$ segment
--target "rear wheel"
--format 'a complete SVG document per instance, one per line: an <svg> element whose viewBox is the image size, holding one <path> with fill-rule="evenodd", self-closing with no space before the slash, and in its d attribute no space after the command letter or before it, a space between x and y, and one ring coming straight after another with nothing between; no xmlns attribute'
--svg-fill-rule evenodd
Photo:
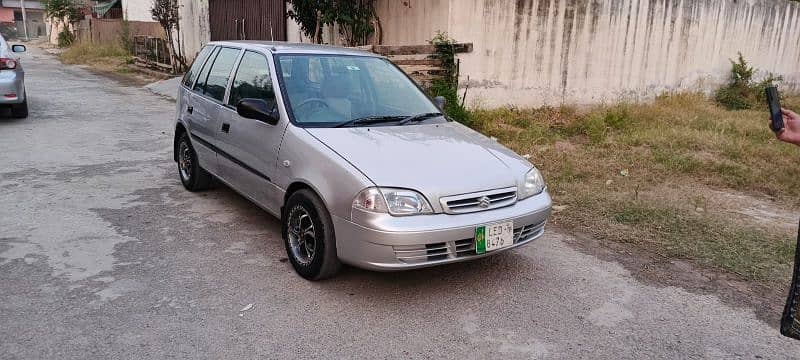
<svg viewBox="0 0 800 360"><path fill-rule="evenodd" d="M181 181L185 188L190 191L200 191L210 188L213 182L212 175L200 167L198 162L197 155L190 142L188 135L185 133L180 136L177 144L178 156L178 168Z"/></svg>
<svg viewBox="0 0 800 360"><path fill-rule="evenodd" d="M28 107L27 98L20 104L15 104L11 106L11 109L12 117L17 118L27 118L29 113Z"/></svg>
<svg viewBox="0 0 800 360"><path fill-rule="evenodd" d="M299 275L308 280L320 280L334 276L342 266L337 256L335 236L331 219L329 214L320 198L310 190L302 189L292 194L287 201L282 219L283 237L288 257L294 268Z"/></svg>

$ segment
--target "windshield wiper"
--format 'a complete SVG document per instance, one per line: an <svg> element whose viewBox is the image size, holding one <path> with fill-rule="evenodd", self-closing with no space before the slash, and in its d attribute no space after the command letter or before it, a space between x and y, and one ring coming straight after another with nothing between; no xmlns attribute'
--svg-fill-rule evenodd
<svg viewBox="0 0 800 360"><path fill-rule="evenodd" d="M385 122L393 122L407 118L404 116L369 116L367 117L358 118L343 122L336 125L333 127L344 127L357 125L362 124L362 125L382 123Z"/></svg>
<svg viewBox="0 0 800 360"><path fill-rule="evenodd" d="M405 125L412 122L416 122L425 120L431 118L441 116L444 114L436 112L438 113L423 113L406 117L401 121L397 124L400 125Z"/></svg>

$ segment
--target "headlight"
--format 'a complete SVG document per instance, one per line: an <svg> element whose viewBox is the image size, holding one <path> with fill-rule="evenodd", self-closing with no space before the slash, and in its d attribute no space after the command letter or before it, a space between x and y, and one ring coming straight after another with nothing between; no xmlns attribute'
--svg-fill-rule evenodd
<svg viewBox="0 0 800 360"><path fill-rule="evenodd" d="M353 208L374 212L387 213L394 215L412 215L433 213L431 207L427 200L419 193L412 190L392 188L367 188L359 193L355 198L353 202Z"/></svg>
<svg viewBox="0 0 800 360"><path fill-rule="evenodd" d="M519 199L524 199L538 194L543 191L545 186L544 181L539 171L535 167L526 173L525 177L524 182L518 191L519 193Z"/></svg>

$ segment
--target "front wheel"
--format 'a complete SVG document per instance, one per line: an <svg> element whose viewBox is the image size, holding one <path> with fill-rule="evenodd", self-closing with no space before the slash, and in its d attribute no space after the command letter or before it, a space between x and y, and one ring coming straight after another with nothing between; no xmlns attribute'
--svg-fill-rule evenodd
<svg viewBox="0 0 800 360"><path fill-rule="evenodd" d="M320 198L310 190L304 189L292 194L287 201L282 219L283 237L288 257L295 270L299 275L308 280L320 280L334 276L341 267L337 254L335 236L330 216Z"/></svg>

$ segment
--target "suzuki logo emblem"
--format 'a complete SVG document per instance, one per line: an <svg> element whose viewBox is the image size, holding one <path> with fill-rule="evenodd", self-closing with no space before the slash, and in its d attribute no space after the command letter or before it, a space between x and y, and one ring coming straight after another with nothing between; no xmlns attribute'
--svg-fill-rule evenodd
<svg viewBox="0 0 800 360"><path fill-rule="evenodd" d="M484 196L478 199L478 206L481 208L488 208L491 204L491 200L486 196Z"/></svg>

